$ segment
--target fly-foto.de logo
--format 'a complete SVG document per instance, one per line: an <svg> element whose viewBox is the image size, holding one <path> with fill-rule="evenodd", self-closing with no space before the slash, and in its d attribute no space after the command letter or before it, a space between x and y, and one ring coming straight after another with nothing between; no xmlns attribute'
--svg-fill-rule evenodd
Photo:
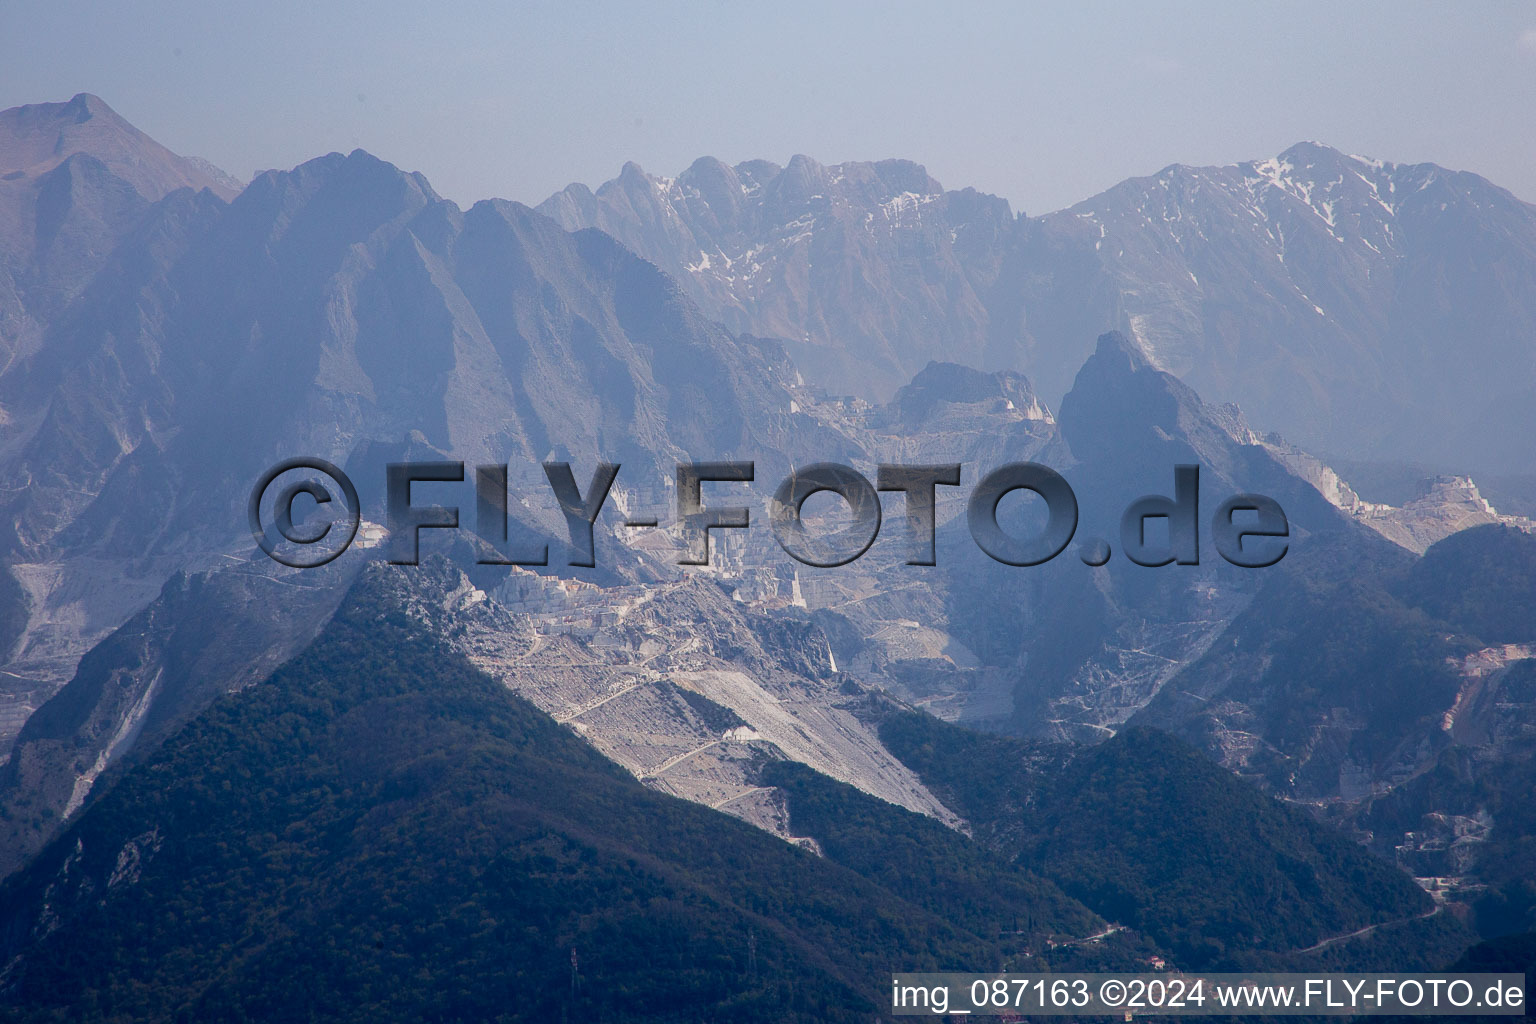
<svg viewBox="0 0 1536 1024"><path fill-rule="evenodd" d="M909 566L936 565L936 488L961 486L961 465L878 465L874 482L849 465L818 463L791 471L768 500L768 519L775 541L792 559L812 567L836 567L857 560L876 542L882 523L880 492L898 492L904 499ZM343 470L320 458L294 458L275 464L255 483L248 501L249 528L261 550L284 565L304 569L324 565L345 551L357 535L362 513L357 490ZM1034 566L1050 561L1065 551L1077 532L1079 513L1076 494L1063 476L1038 462L1017 462L988 471L967 497L966 520L972 540L992 559L1011 566ZM1200 544L1199 465L1181 464L1173 467L1173 496L1145 495L1131 502L1120 517L1119 549L1138 566L1198 565ZM730 487L755 482L755 464L750 461L678 463L675 474L675 525L683 544L678 564L709 565L711 531L752 528L751 510L730 497ZM465 484L466 470L463 461L387 463L384 487L390 563L416 565L422 530L458 530L461 516L458 505L414 504L412 488L416 483ZM1260 568L1277 564L1288 551L1290 527L1281 505L1263 494L1238 493L1222 501L1209 519L1210 536L1220 557L1237 567ZM569 566L595 566L594 526L620 473L620 464L600 463L583 490L568 462L546 462L542 468L570 535ZM548 565L548 543L512 544L509 539L508 466L482 464L473 473L474 532L485 544L481 564ZM1043 502L1044 524L1029 532L1005 529L997 514L1003 498L1017 491L1029 491ZM818 531L802 514L808 498L827 491L844 503L847 523L836 530ZM1108 540L1089 538L1079 541L1079 558L1092 567L1106 564L1113 554ZM658 528L658 518L626 518L629 527ZM711 485L711 502L704 501L704 484ZM1166 531L1147 529L1160 520Z"/></svg>

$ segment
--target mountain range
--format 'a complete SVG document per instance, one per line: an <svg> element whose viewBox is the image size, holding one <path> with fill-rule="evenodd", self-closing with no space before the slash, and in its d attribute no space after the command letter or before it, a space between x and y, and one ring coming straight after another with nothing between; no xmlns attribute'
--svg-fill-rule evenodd
<svg viewBox="0 0 1536 1024"><path fill-rule="evenodd" d="M0 641L0 863L7 1000L31 1015L279 1014L263 993L298 970L320 1005L401 1016L434 1005L479 1020L499 985L543 992L538 1008L662 1020L666 996L621 964L650 949L692 1005L828 1019L869 1013L869 982L896 961L1139 968L1155 956L1189 967L1443 966L1476 940L1536 928L1523 786L1536 724L1532 521L1495 511L1466 475L1438 476L1407 502L1362 496L1333 466L1335 453L1469 471L1530 472L1532 209L1475 176L1345 156L1310 143L1237 168L1172 168L1043 218L970 190L946 192L916 164L697 163L674 181L627 168L596 193L575 185L536 208L490 199L463 211L414 175L358 150L237 183L204 163L168 154L90 96L0 112L0 378ZM372 539L321 570L289 571L257 553L244 520L248 489L266 466L296 453L328 459L357 481L370 538L384 536L383 464L409 458L509 465L511 532L549 545L548 566L487 565L472 533L424 539L421 567L390 567ZM817 462L962 464L962 488L939 488L935 566L913 566L895 503L868 554L834 570L795 565L776 546L762 510L785 473ZM1229 566L1205 538L1200 565L1144 568L1123 557L1118 515L1138 495L1174 493L1173 466L1198 463L1201 516L1240 491L1278 499L1291 523L1287 558L1264 571ZM1021 570L986 557L968 533L964 497L988 468L1024 459L1049 463L1070 481L1082 511L1075 544L1049 564ZM674 464L751 459L757 477L728 491L753 509L751 530L717 532L710 567L680 567ZM621 463L588 570L575 565L540 462ZM1283 911L1213 897L1178 912L1214 884L1207 864L1179 856L1178 822ZM418 984L392 989L382 978L401 964L423 964ZM1003 504L1007 529L1036 528L1030 506ZM1114 557L1091 569L1079 556L1102 537ZM1006 908L978 913L979 890L1008 893ZM782 904L795 889L819 894L808 911ZM443 934L479 936L425 958ZM514 984L496 973L511 959L530 964Z"/></svg>
<svg viewBox="0 0 1536 1024"><path fill-rule="evenodd" d="M1529 340L1536 328L1536 209L1473 173L1354 157L1308 141L1270 158L1221 167L1170 166L1054 213L1031 218L974 189L946 190L917 164L895 160L825 166L799 155L783 167L760 160L731 166L703 157L674 179L649 175L633 164L595 190L575 183L537 207L567 228L598 227L669 272L708 314L739 330L780 338L806 372L829 388L881 401L931 359L1028 372L1049 404L1060 400L1098 333L1119 329L1157 366L1183 378L1211 400L1238 402L1254 420L1306 447L1336 456L1427 463L1453 469L1528 473L1535 456L1531 394L1536 372Z"/></svg>

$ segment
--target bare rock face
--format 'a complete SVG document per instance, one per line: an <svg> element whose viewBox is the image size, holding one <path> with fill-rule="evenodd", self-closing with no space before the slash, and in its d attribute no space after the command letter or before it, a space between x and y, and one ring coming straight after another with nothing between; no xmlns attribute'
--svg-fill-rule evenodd
<svg viewBox="0 0 1536 1024"><path fill-rule="evenodd" d="M876 424L893 433L902 432L913 435L946 430L963 431L967 420L978 414L994 413L1003 421L1028 421L1046 425L1055 423L1051 412L1036 396L1029 381L1017 373L988 373L953 363L930 362L911 382L899 389L883 415L875 419Z"/></svg>
<svg viewBox="0 0 1536 1024"><path fill-rule="evenodd" d="M675 276L704 309L737 329L784 339L799 363L830 388L879 401L933 359L1027 372L1052 406L1067 392L1096 335L1114 328L1127 334L1154 365L1180 376L1212 401L1235 401L1257 422L1309 448L1361 458L1415 460L1485 471L1525 472L1536 459L1536 416L1528 399L1536 379L1529 335L1536 318L1536 209L1476 175L1425 164L1401 165L1347 155L1320 144L1303 142L1272 158L1221 167L1171 166L1041 218L1016 217L1004 201L968 190L946 192L915 165L897 161L824 167L798 156L785 169L759 160L730 168L706 158L675 179L649 176L634 165L595 191L574 184L539 207L568 228L598 226Z"/></svg>
<svg viewBox="0 0 1536 1024"><path fill-rule="evenodd" d="M3 501L11 512L0 547L0 642L10 681L0 692L0 733L8 743L27 716L69 679L84 651L151 600L176 566L175 562L69 559L28 551L27 538L54 533L74 518L101 484L99 467L110 464L138 441L141 432L115 433L142 410L122 407L122 385L109 374L84 389L60 388L59 370L84 354L75 343L81 325L72 312L99 278L110 291L132 293L189 244L241 186L208 163L175 155L122 119L98 97L82 93L65 103L36 104L0 111L0 435L6 448ZM16 452L40 435L49 435L35 473ZM124 325L104 325L114 337Z"/></svg>
<svg viewBox="0 0 1536 1024"><path fill-rule="evenodd" d="M1480 492L1475 482L1467 476L1444 475L1425 481L1420 494L1400 506L1364 500L1331 466L1271 434L1262 441L1267 449L1301 477L1309 482L1331 503L1377 533L1405 549L1421 555L1435 543L1458 532L1478 526L1498 524L1536 533L1536 522L1525 517L1500 514Z"/></svg>
<svg viewBox="0 0 1536 1024"><path fill-rule="evenodd" d="M805 615L774 616L734 600L728 589L701 575L672 583L600 588L575 596L565 581L516 572L496 593L476 597L454 587L455 624L464 632L461 644L473 663L582 736L650 786L738 816L791 839L781 800L757 778L763 761L789 758L892 803L957 826L960 820L882 745L868 709L880 702L851 676L838 671L828 639ZM509 616L529 627L508 629Z"/></svg>
<svg viewBox="0 0 1536 1024"><path fill-rule="evenodd" d="M1501 515L1481 494L1471 478L1456 476L1442 476L1431 481L1423 494L1399 508L1361 503L1354 512L1362 522L1407 549L1422 553L1435 543L1460 531L1483 525L1500 524L1536 533L1536 523L1523 517Z"/></svg>
<svg viewBox="0 0 1536 1024"><path fill-rule="evenodd" d="M663 493L678 457L721 458L742 451L774 473L787 466L783 452L815 449L835 458L852 449L839 435L790 410L794 370L777 346L734 336L702 317L663 274L598 232L568 233L524 206L486 202L465 213L437 197L424 180L360 153L322 157L290 172L264 174L228 206L210 193L178 190L152 205L134 192L130 206L145 209L135 227L106 253L86 286L0 377L6 522L5 647L9 655L11 711L37 707L70 678L75 661L182 568L201 568L248 543L241 510L245 491L266 466L299 450L343 463L375 444L410 444L417 456L508 462L543 491L540 460L620 460L635 494Z"/></svg>
<svg viewBox="0 0 1536 1024"><path fill-rule="evenodd" d="M0 111L0 135L6 142L0 149L0 174L10 181L41 176L77 154L88 154L151 203L179 188L208 189L227 201L244 187L237 180L203 160L176 155L125 121L98 96L82 92L65 103L32 104Z"/></svg>
<svg viewBox="0 0 1536 1024"><path fill-rule="evenodd" d="M82 93L67 102L28 105L0 111L0 311L0 350L7 357L2 376L36 348L44 321L60 312L102 265L115 248L150 215L150 207L178 190L207 191L220 202L230 200L240 191L241 183L204 161L177 156L131 125L96 96Z"/></svg>
<svg viewBox="0 0 1536 1024"><path fill-rule="evenodd" d="M729 167L711 158L702 158L675 179L652 177L633 164L594 192L575 184L537 207L569 229L597 226L673 275L708 314L736 330L781 339L804 372L833 390L883 400L933 357L980 366L987 355L988 317L984 294L985 266L969 267L974 258L989 262L992 241L1017 229L1006 202L969 193L948 193L917 164L898 160L825 166L799 154L784 167L760 160Z"/></svg>
<svg viewBox="0 0 1536 1024"><path fill-rule="evenodd" d="M27 694L39 703L36 712L21 717L7 738L10 754L0 768L0 875L15 869L87 803L101 777L119 769L136 750L151 750L216 697L259 681L310 641L337 605L356 568L339 565L308 575L258 565L242 571L184 573L173 576L155 598L83 656L68 683L54 694Z"/></svg>

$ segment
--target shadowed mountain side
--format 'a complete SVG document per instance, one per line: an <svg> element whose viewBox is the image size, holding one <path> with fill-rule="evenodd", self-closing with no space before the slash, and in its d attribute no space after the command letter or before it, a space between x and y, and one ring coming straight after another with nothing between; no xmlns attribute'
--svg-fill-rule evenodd
<svg viewBox="0 0 1536 1024"><path fill-rule="evenodd" d="M213 225L136 290L99 280L65 329L77 359L55 370L39 360L31 373L56 385L46 411L8 469L106 499L81 510L60 542L76 547L105 539L125 506L167 508L172 528L192 527L188 500L167 477L198 474L202 500L237 506L244 486L281 453L300 450L342 462L365 439L399 440L417 431L425 444L461 459L512 462L521 469L549 457L631 463L630 485L660 492L677 456L720 457L743 451L775 468L773 452L808 449L841 456L847 446L790 409L784 386L794 373L776 347L733 337L703 318L662 274L596 231L570 235L523 206L487 201L464 213L433 195L424 181L360 153L322 158L287 173L270 172L257 179ZM14 500L23 544L41 545L65 528L42 511L52 496L35 486Z"/></svg>
<svg viewBox="0 0 1536 1024"><path fill-rule="evenodd" d="M308 1011L347 1021L433 1014L444 1020L477 1020L506 1011L625 1020L673 1020L679 1010L745 1019L868 1020L882 1001L893 957L916 968L995 959L999 939L967 930L972 915L929 891L912 903L924 867L872 879L696 805L650 792L582 742L437 643L408 613L408 580L399 570L379 570L357 589L317 641L266 683L221 700L121 780L5 891L6 1002L17 1019L104 1019L103 1005L148 1021L185 1014L272 1019L287 1015L297 985ZM1059 896L1036 909L1054 930L1092 919ZM998 915L1029 914L1027 892Z"/></svg>
<svg viewBox="0 0 1536 1024"><path fill-rule="evenodd" d="M891 750L972 821L979 841L1052 880L1106 918L1138 928L1172 951L1182 967L1255 969L1331 935L1424 912L1430 901L1408 876L1371 856L1347 837L1272 799L1166 734L1135 728L1093 748L1075 748L983 736L914 713L887 716L880 731Z"/></svg>

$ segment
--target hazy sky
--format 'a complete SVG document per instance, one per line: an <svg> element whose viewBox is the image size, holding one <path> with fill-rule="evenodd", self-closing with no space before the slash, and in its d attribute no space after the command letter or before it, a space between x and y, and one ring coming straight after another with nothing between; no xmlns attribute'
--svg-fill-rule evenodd
<svg viewBox="0 0 1536 1024"><path fill-rule="evenodd" d="M1271 155L1303 138L1394 161L1430 161L1479 172L1528 200L1536 200L1536 3L1507 3L873 4L835 3L474 4L387 0L353 3L0 0L0 108L93 92L171 149L208 158L238 176L357 146L429 178L440 193L463 204L492 195L535 203L572 180L600 183L631 158L653 173L675 174L699 155L784 162L799 151L826 162L899 156L919 160L949 188L972 184L1032 213L1046 212L1172 162L1221 163Z"/></svg>

